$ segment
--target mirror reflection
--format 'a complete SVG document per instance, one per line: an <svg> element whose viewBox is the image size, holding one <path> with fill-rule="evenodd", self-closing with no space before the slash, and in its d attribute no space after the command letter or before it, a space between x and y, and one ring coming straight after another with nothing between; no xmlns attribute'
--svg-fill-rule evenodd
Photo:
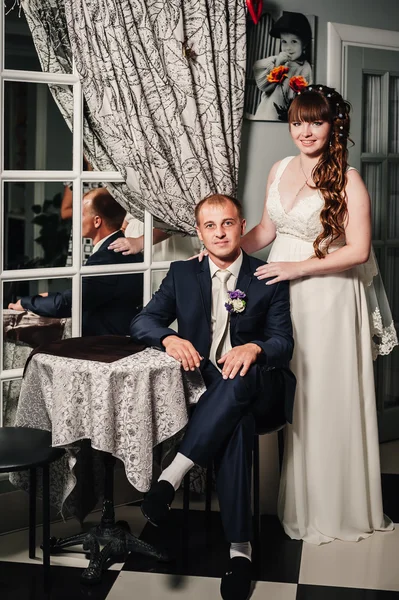
<svg viewBox="0 0 399 600"><path fill-rule="evenodd" d="M82 335L103 335L107 334L128 335L131 320L141 309L143 302L143 275L139 273L122 273L118 275L108 275L84 277L82 281ZM91 240L92 244L85 263L87 266L114 265L117 271L117 265L133 265L143 262L143 252L128 253L119 245L125 241L123 228L127 213L103 186L89 190L85 193L82 200L82 238Z"/></svg>
<svg viewBox="0 0 399 600"><path fill-rule="evenodd" d="M130 324L133 318L139 313L143 306L143 273L123 273L118 275L85 276L82 280L82 336L113 335L128 336L130 332ZM97 260L97 264L103 264L105 251L99 250Z"/></svg>
<svg viewBox="0 0 399 600"><path fill-rule="evenodd" d="M61 218L61 207L64 190L64 184L60 182L5 182L4 187L4 211L3 215L4 223L4 268L8 270L12 269L65 266L67 260L68 248L71 232L71 222Z"/></svg>
<svg viewBox="0 0 399 600"><path fill-rule="evenodd" d="M72 170L72 133L65 121L53 97L48 85L43 83L32 83L12 81L4 81L4 161L5 169L16 170ZM51 86L60 89L68 86Z"/></svg>
<svg viewBox="0 0 399 600"><path fill-rule="evenodd" d="M94 228L88 230L86 221L86 228L82 221L82 264L85 265L92 253L94 245L89 233L96 234ZM64 219L72 218L72 204L73 198L71 190L72 186L67 184L64 191L61 210L61 214ZM84 200L89 193L101 188L105 189L103 182L83 182L82 185L81 197L83 202L82 207L82 219L85 212L85 204ZM72 266L72 237L71 235L66 266ZM91 166L84 158L83 165L84 170L93 171Z"/></svg>
<svg viewBox="0 0 399 600"><path fill-rule="evenodd" d="M153 270L151 273L151 295L158 291L164 278L165 278L169 270L165 269L160 270ZM175 320L170 326L171 329L178 330L177 320Z"/></svg>
<svg viewBox="0 0 399 600"><path fill-rule="evenodd" d="M112 237L107 247L114 255L112 263L143 262L144 240L144 229L141 222L125 211L113 198L107 190L106 183L98 182L84 182L82 193L83 200L82 225L82 264L90 264L89 259L93 251L95 240L101 239L103 231ZM104 211L108 211L108 216L112 217L113 221L106 224L107 215L96 224L85 218L89 211ZM72 214L72 197L66 188L62 204L62 215L66 218ZM89 209L85 200L91 201ZM123 212L122 222L119 220ZM115 229L118 225L118 233Z"/></svg>
<svg viewBox="0 0 399 600"><path fill-rule="evenodd" d="M82 278L82 335L128 335L131 319L141 310L143 302L143 273L123 273L114 275L88 276ZM143 262L143 253L128 254L115 248L118 242L125 239L122 227L127 213L103 186L86 192L82 200L82 236L91 242L86 262L87 266L115 265L115 272L119 265L132 265ZM66 289L56 287L50 294L47 289L36 291L31 281L28 288L20 281L21 288L8 290L4 307L16 311L29 311L41 317L62 319L71 317L72 303L72 292L70 282ZM59 209L56 222L61 220Z"/></svg>
<svg viewBox="0 0 399 600"><path fill-rule="evenodd" d="M32 349L42 344L71 336L70 321L64 314L61 319L55 315L44 316L30 312L21 305L21 298L39 298L46 300L58 292L62 293L71 288L71 278L62 278L60 279L24 281L9 281L3 283L3 310L2 314L3 324L3 369L14 369L23 368L26 360Z"/></svg>
<svg viewBox="0 0 399 600"><path fill-rule="evenodd" d="M70 280L55 279L48 282L27 282L28 286L21 282L9 282L4 288L3 330L5 342L3 368L8 369L22 368L27 356L25 352L15 352L20 345L31 349L39 345L70 336L70 318L72 314L72 288ZM143 307L143 273L122 273L117 275L98 275L86 276L82 278L82 336L111 335L129 335L130 322ZM101 249L96 264L104 264Z"/></svg>
<svg viewBox="0 0 399 600"><path fill-rule="evenodd" d="M201 248L201 243L196 235L192 237L190 236L177 233L173 234L167 234L163 229L157 228L153 228L153 253L152 258L153 262L166 261L185 260L199 253Z"/></svg>
<svg viewBox="0 0 399 600"><path fill-rule="evenodd" d="M153 270L151 274L151 295L153 295L159 288L162 282L162 281L167 274L168 270Z"/></svg>
<svg viewBox="0 0 399 600"><path fill-rule="evenodd" d="M178 233L171 234L166 232L167 224L160 224L153 227L152 262L157 262L181 260L185 260L199 253L201 248L201 244L197 236L191 236ZM123 226L124 233L126 238L123 244L121 242L120 247L132 254L143 252L144 246L144 222L133 216L127 213Z"/></svg>

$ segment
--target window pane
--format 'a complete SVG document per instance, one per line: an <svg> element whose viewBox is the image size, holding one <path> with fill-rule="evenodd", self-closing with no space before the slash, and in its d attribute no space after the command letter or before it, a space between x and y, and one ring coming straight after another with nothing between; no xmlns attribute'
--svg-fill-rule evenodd
<svg viewBox="0 0 399 600"><path fill-rule="evenodd" d="M104 263L132 263L143 262L144 237L137 239L135 232L136 231L135 222L131 222L130 217L120 203L107 190L107 183L99 181L82 183L82 198L86 197L87 202L82 205L82 263L86 264L93 251L94 245L105 237L110 236L109 240L101 250L105 251L109 244L115 242L116 246L111 249L115 257L110 261L109 254L104 256ZM121 228L129 239L130 246L122 236ZM97 216L102 217L100 223L93 220ZM126 251L131 251L130 255L122 255ZM132 236L136 239L131 240Z"/></svg>
<svg viewBox="0 0 399 600"><path fill-rule="evenodd" d="M23 368L31 350L39 345L71 336L70 320L64 310L62 318L42 316L32 312L14 310L10 303L15 304L21 297L26 298L29 303L32 297L45 293L49 294L49 298L36 298L33 303L25 306L34 307L43 314L55 314L57 303L54 294L71 289L71 280L68 278L30 281L11 281L3 283L3 309L2 313L3 325L3 369L12 369Z"/></svg>
<svg viewBox="0 0 399 600"><path fill-rule="evenodd" d="M399 77L395 77L391 76L390 81L389 106L390 111L389 122L389 152L394 153L399 153Z"/></svg>
<svg viewBox="0 0 399 600"><path fill-rule="evenodd" d="M362 163L362 175L369 193L371 201L372 213L372 236L375 241L382 238L381 206L382 178L382 167L381 163Z"/></svg>
<svg viewBox="0 0 399 600"><path fill-rule="evenodd" d="M5 28L5 68L9 69L50 72L50 63L52 68L51 72L72 73L69 41L67 37L65 15L56 2L53 7L48 2L42 12L42 19L38 15L38 20L35 24L36 29L35 36L42 44L45 40L41 53L41 60L43 64L43 70L39 60L33 40L32 34L20 2L16 0L4 0ZM58 25L49 30L51 38L51 47L55 49L57 62L54 63L54 53L48 51L46 24L46 17L49 10L54 10L55 14L51 16L51 22ZM41 10L38 3L37 8Z"/></svg>
<svg viewBox="0 0 399 600"><path fill-rule="evenodd" d="M61 219L61 205L65 185L61 182L5 182L4 187L4 265L6 269L49 267L65 266L71 227L70 222Z"/></svg>
<svg viewBox="0 0 399 600"><path fill-rule="evenodd" d="M168 272L168 270L155 270L157 271L152 271L151 276L151 294L153 295L159 288L163 280L166 276ZM169 327L177 332L178 330L177 320L174 320L170 325Z"/></svg>
<svg viewBox="0 0 399 600"><path fill-rule="evenodd" d="M363 152L377 153L382 151L382 79L380 75L369 75L365 74L363 83L364 91L363 122Z"/></svg>
<svg viewBox="0 0 399 600"><path fill-rule="evenodd" d="M5 69L37 71L41 71L40 63L33 43L32 36L23 11L19 9L14 0L5 0L4 4L5 20L5 48L4 63ZM11 9L14 4L15 8Z"/></svg>
<svg viewBox="0 0 399 600"><path fill-rule="evenodd" d="M395 163L391 163L389 166L389 178L388 201L388 236L391 240L393 238L399 239L399 164Z"/></svg>
<svg viewBox="0 0 399 600"><path fill-rule="evenodd" d="M82 281L82 336L103 335L130 335L130 322L142 308L143 302L143 273L125 273L117 275L83 276Z"/></svg>
<svg viewBox="0 0 399 600"><path fill-rule="evenodd" d="M24 82L4 81L4 122L5 126L4 145L4 159L5 169L18 170L34 169L47 170L72 170L72 134L54 100L48 85ZM59 91L66 90L69 86L51 86Z"/></svg>
<svg viewBox="0 0 399 600"><path fill-rule="evenodd" d="M151 272L151 295L153 295L159 288L163 280L166 276L168 272L168 270L157 270Z"/></svg>

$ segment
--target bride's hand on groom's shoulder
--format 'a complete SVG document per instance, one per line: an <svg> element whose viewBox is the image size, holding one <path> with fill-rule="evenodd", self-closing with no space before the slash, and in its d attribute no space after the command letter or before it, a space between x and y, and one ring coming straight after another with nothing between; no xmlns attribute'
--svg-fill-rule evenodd
<svg viewBox="0 0 399 600"><path fill-rule="evenodd" d="M265 283L267 285L271 285L283 281L288 281L303 277L305 273L302 265L304 261L297 262L277 262L267 263L257 268L254 274L259 281L268 278L274 278Z"/></svg>

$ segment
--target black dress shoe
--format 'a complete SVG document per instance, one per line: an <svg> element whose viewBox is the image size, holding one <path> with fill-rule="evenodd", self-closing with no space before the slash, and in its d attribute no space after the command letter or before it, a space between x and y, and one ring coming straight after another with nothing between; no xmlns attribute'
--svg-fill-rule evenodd
<svg viewBox="0 0 399 600"><path fill-rule="evenodd" d="M252 562L246 558L242 557L235 557L230 559L228 565L226 573L222 577L220 590L222 598L225 600L247 600L249 597L251 589L252 577Z"/></svg>
<svg viewBox="0 0 399 600"><path fill-rule="evenodd" d="M166 519L170 510L170 506L175 496L175 491L173 486L166 480L162 480L153 484L143 500L141 506L141 510L146 519L153 525L157 527Z"/></svg>

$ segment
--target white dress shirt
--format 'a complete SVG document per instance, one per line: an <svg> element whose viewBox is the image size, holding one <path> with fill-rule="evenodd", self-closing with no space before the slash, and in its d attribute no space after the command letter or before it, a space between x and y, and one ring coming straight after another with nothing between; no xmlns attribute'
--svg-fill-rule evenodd
<svg viewBox="0 0 399 600"><path fill-rule="evenodd" d="M115 234L118 230L115 230L115 231L101 239L101 240L94 245L91 255L98 251L99 249L105 241L106 240Z"/></svg>

